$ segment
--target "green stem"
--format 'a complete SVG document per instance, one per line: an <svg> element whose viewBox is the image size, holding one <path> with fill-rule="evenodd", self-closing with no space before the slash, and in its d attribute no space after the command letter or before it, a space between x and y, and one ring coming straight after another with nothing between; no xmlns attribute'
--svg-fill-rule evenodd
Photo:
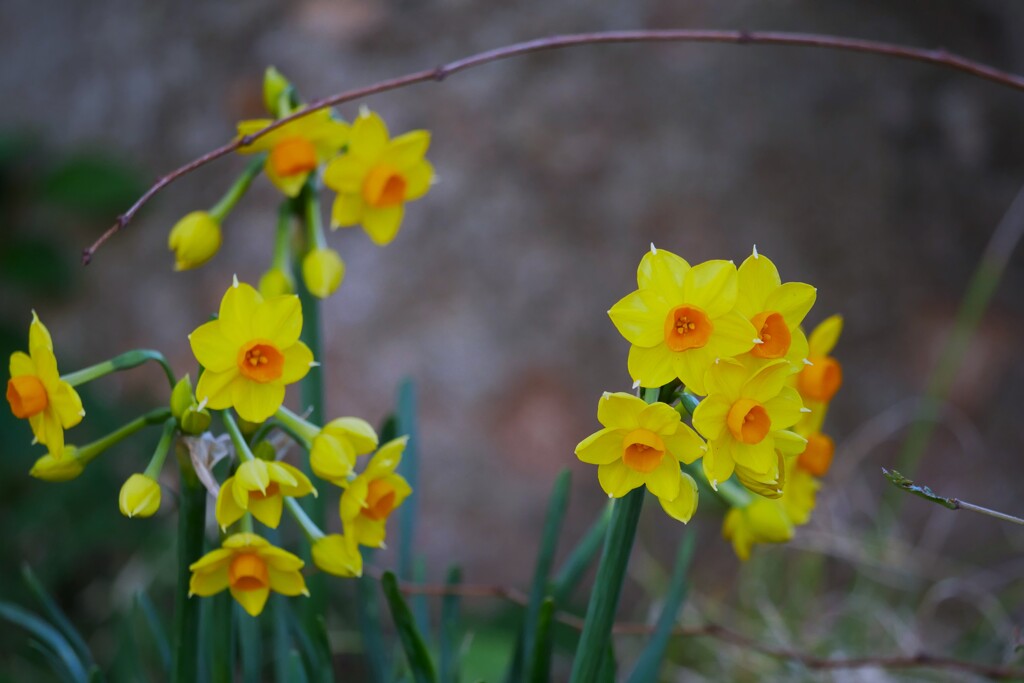
<svg viewBox="0 0 1024 683"><path fill-rule="evenodd" d="M221 416L230 436L232 442L239 456L240 460L244 462L253 461L255 457L248 445L238 426L230 412L226 410L221 412Z"/></svg>
<svg viewBox="0 0 1024 683"><path fill-rule="evenodd" d="M265 161L265 155L259 155L250 162L225 194L208 212L218 223L222 223L227 216L245 194L262 169Z"/></svg>
<svg viewBox="0 0 1024 683"><path fill-rule="evenodd" d="M572 669L570 683L589 683L596 681L610 641L611 631L645 495L645 487L639 487L615 501L603 550ZM647 403L657 403L660 390L656 388L644 388L642 394Z"/></svg>
<svg viewBox="0 0 1024 683"><path fill-rule="evenodd" d="M149 412L124 425L120 428L97 440L79 448L77 457L83 461L83 465L87 464L100 454L129 436L150 425L164 423L171 415L169 408L160 408Z"/></svg>
<svg viewBox="0 0 1024 683"><path fill-rule="evenodd" d="M311 423L282 405L275 414L275 418L279 422L281 427L302 441L301 445L308 450L309 444L321 431L319 427Z"/></svg>
<svg viewBox="0 0 1024 683"><path fill-rule="evenodd" d="M198 665L199 601L189 599L189 588L191 573L189 567L203 555L207 493L196 475L188 458L178 456L181 473L181 485L177 550L178 570L174 625L174 660L171 679L174 683L193 683L198 678Z"/></svg>
<svg viewBox="0 0 1024 683"><path fill-rule="evenodd" d="M148 477L155 480L158 478L175 435L177 431L177 418L170 417L165 420L162 434L154 453L144 473Z"/></svg>
<svg viewBox="0 0 1024 683"><path fill-rule="evenodd" d="M290 201L284 201L279 208L275 239L272 266L284 272L289 272L291 251L291 231L293 215L292 205Z"/></svg>
<svg viewBox="0 0 1024 683"><path fill-rule="evenodd" d="M325 536L324 532L311 520L296 499L289 497L284 497L284 503L286 507L298 523L311 543L316 541Z"/></svg>
<svg viewBox="0 0 1024 683"><path fill-rule="evenodd" d="M160 364L168 380L170 387L173 389L177 382L173 370L165 357L159 351L151 350L134 350L119 355L111 359L62 376L62 380L75 387L117 371L130 369L138 366L148 361L154 361Z"/></svg>
<svg viewBox="0 0 1024 683"><path fill-rule="evenodd" d="M320 201L316 189L316 177L311 177L304 190L303 199L304 220L306 229L307 251L314 246L318 249L323 249L327 247L322 221Z"/></svg>

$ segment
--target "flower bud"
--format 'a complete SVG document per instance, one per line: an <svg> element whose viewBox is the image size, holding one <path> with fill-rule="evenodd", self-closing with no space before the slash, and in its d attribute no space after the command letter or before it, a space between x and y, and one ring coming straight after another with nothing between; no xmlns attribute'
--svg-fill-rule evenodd
<svg viewBox="0 0 1024 683"><path fill-rule="evenodd" d="M170 408L173 416L180 421L184 413L187 409L196 405L196 402L190 377L187 373L175 386L172 391L170 402Z"/></svg>
<svg viewBox="0 0 1024 683"><path fill-rule="evenodd" d="M187 408L180 418L179 423L181 430L185 433L194 436L201 434L209 428L212 419L210 412L206 409L199 410L197 404Z"/></svg>
<svg viewBox="0 0 1024 683"><path fill-rule="evenodd" d="M185 215L170 231L168 242L169 249L175 252L176 261L174 270L179 271L197 268L213 257L221 246L221 229L217 220L206 211L196 211Z"/></svg>
<svg viewBox="0 0 1024 683"><path fill-rule="evenodd" d="M240 430L244 436L251 437L261 425L263 422L251 422L237 415L237 422Z"/></svg>
<svg viewBox="0 0 1024 683"><path fill-rule="evenodd" d="M78 457L78 451L76 447L67 444L63 450L60 456L56 457L50 453L38 459L28 474L38 479L54 482L68 481L77 478L84 470L84 464Z"/></svg>
<svg viewBox="0 0 1024 683"><path fill-rule="evenodd" d="M294 282L290 274L279 268L272 268L261 276L258 286L259 292L265 298L281 295L295 294Z"/></svg>
<svg viewBox="0 0 1024 683"><path fill-rule="evenodd" d="M253 450L253 454L257 459L265 461L276 462L277 456L275 449L268 441L264 440L259 442Z"/></svg>
<svg viewBox="0 0 1024 683"><path fill-rule="evenodd" d="M313 249L303 258L302 269L302 274L307 289L315 296L322 299L328 297L336 291L342 282L345 270L344 264L337 252L330 249Z"/></svg>
<svg viewBox="0 0 1024 683"><path fill-rule="evenodd" d="M161 498L161 490L157 481L147 475L138 473L131 475L121 488L119 499L119 505L121 513L129 518L138 517L150 517L159 509Z"/></svg>
<svg viewBox="0 0 1024 683"><path fill-rule="evenodd" d="M319 569L330 574L343 577L362 577L363 559L355 542L348 537L338 534L331 534L314 541L312 547L312 555L314 563Z"/></svg>
<svg viewBox="0 0 1024 683"><path fill-rule="evenodd" d="M280 98L286 89L292 85L275 67L271 66L266 69L263 84L263 97L265 106L267 110L272 116L277 117L281 115L278 109Z"/></svg>

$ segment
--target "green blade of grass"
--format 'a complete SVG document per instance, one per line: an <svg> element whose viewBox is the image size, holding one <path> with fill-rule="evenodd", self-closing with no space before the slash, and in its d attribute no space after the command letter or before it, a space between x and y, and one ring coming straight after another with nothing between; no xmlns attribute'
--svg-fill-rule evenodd
<svg viewBox="0 0 1024 683"><path fill-rule="evenodd" d="M563 605L567 602L600 549L606 534L612 511L613 504L609 502L579 542L573 549L552 582L551 592L556 601L556 605Z"/></svg>
<svg viewBox="0 0 1024 683"><path fill-rule="evenodd" d="M380 609L376 583L371 577L363 575L357 579L356 594L356 605L358 622L365 654L373 683L391 683L389 660L386 652L384 638L381 628ZM374 555L371 549L364 552L364 563L369 563Z"/></svg>
<svg viewBox="0 0 1024 683"><path fill-rule="evenodd" d="M443 597L441 607L440 636L440 683L458 683L459 677L459 671L458 652L460 596L452 591ZM462 579L461 570L457 565L449 569L445 586L452 589L459 587Z"/></svg>
<svg viewBox="0 0 1024 683"><path fill-rule="evenodd" d="M288 654L287 665L287 678L281 680L290 683L308 683L308 679L306 673L303 663L302 657L298 651L293 650Z"/></svg>
<svg viewBox="0 0 1024 683"><path fill-rule="evenodd" d="M695 533L689 532L680 544L669 586L659 618L654 631L626 683L657 683L658 676L679 610L686 596L688 585L687 576L692 557L695 540Z"/></svg>
<svg viewBox="0 0 1024 683"><path fill-rule="evenodd" d="M88 680L86 669L74 649L60 631L53 626L34 614L16 605L5 602L0 602L0 617L27 631L37 639L43 648L53 654L65 669L73 681L84 683Z"/></svg>
<svg viewBox="0 0 1024 683"><path fill-rule="evenodd" d="M82 662L87 668L95 666L95 661L90 650L84 640L35 575L28 564L22 566L22 576L26 585L42 607L50 622L63 634Z"/></svg>
<svg viewBox="0 0 1024 683"><path fill-rule="evenodd" d="M532 657L528 680L532 683L548 683L550 679L550 673L553 643L552 635L553 619L555 608L555 600L551 597L546 597L543 601L539 610L534 643L531 649Z"/></svg>
<svg viewBox="0 0 1024 683"><path fill-rule="evenodd" d="M398 389L396 411L397 430L399 435L407 435L409 439L397 471L408 483L413 491L403 503L399 511L398 575L402 580L413 580L414 560L413 555L416 512L418 500L419 440L417 420L417 400L414 382L408 378L402 381Z"/></svg>
<svg viewBox="0 0 1024 683"><path fill-rule="evenodd" d="M208 627L204 632L207 638L209 656L210 678L210 683L233 683L232 667L233 657L234 624L232 618L232 598L226 591L205 599L211 603L208 612L209 618Z"/></svg>
<svg viewBox="0 0 1024 683"><path fill-rule="evenodd" d="M413 616L398 587L397 579L392 572L385 572L381 580L381 584L383 589L410 669L416 683L437 683L437 678L433 663L423 639L416 626Z"/></svg>
<svg viewBox="0 0 1024 683"><path fill-rule="evenodd" d="M175 601L174 638L174 657L171 681L175 683L194 683L198 676L199 599L190 599L189 590L191 573L189 567L203 555L207 492L197 477L188 456L179 450L178 456L181 476L181 489L179 495L179 513L177 543L177 583Z"/></svg>
<svg viewBox="0 0 1024 683"><path fill-rule="evenodd" d="M154 605L146 592L140 590L135 597L135 604L137 609L143 616L149 630L151 638L157 651L163 671L169 671L171 666L171 651L166 632Z"/></svg>
<svg viewBox="0 0 1024 683"><path fill-rule="evenodd" d="M410 597L411 608L418 628L429 648L431 644L430 630L429 607L426 594L417 594ZM422 555L415 558L413 569L413 581L417 584L425 584L427 575L426 560Z"/></svg>
<svg viewBox="0 0 1024 683"><path fill-rule="evenodd" d="M241 664L242 682L247 683L260 683L262 668L262 642L259 618L251 616L242 609L240 605L234 605L234 618L237 625L239 640L239 652Z"/></svg>

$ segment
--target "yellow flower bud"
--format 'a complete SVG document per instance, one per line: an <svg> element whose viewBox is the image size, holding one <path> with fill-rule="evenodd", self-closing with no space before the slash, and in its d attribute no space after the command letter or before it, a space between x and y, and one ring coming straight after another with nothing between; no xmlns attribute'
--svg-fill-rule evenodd
<svg viewBox="0 0 1024 683"><path fill-rule="evenodd" d="M261 278L258 285L258 289L261 295L265 298L269 298L274 296L294 294L295 290L294 283L290 274L279 268L270 268Z"/></svg>
<svg viewBox="0 0 1024 683"><path fill-rule="evenodd" d="M362 577L363 561L357 545L351 538L338 534L333 534L321 538L315 541L312 546L312 556L315 565L324 572L343 577Z"/></svg>
<svg viewBox="0 0 1024 683"><path fill-rule="evenodd" d="M326 298L335 292L341 284L345 271L345 265L336 251L324 248L311 250L303 259L302 268L303 279L308 290L315 296L319 298Z"/></svg>
<svg viewBox="0 0 1024 683"><path fill-rule="evenodd" d="M179 424L183 432L193 436L201 434L208 429L212 419L210 412L206 409L198 410L196 404L187 408L180 418Z"/></svg>
<svg viewBox="0 0 1024 683"><path fill-rule="evenodd" d="M206 211L196 211L185 215L171 230L168 240L169 249L175 252L176 261L174 270L179 271L197 268L213 257L221 246L221 230L218 221Z"/></svg>
<svg viewBox="0 0 1024 683"><path fill-rule="evenodd" d="M277 462L277 454L272 444L265 440L258 443L253 450L253 454L257 459L269 462Z"/></svg>
<svg viewBox="0 0 1024 683"><path fill-rule="evenodd" d="M59 458L49 453L38 459L28 474L38 479L54 482L68 481L77 478L84 470L84 464L78 457L78 451L74 446L68 445L63 450Z"/></svg>
<svg viewBox="0 0 1024 683"><path fill-rule="evenodd" d="M263 95L265 107L270 114L275 117L279 117L278 104L282 93L291 85L281 72L271 65L266 69L263 84Z"/></svg>
<svg viewBox="0 0 1024 683"><path fill-rule="evenodd" d="M161 498L161 491L158 482L145 474L132 474L121 488L119 499L119 505L121 513L129 518L136 517L150 517L159 509Z"/></svg>
<svg viewBox="0 0 1024 683"><path fill-rule="evenodd" d="M170 402L170 406L172 415L180 420L187 409L196 405L190 376L187 373L175 386L172 391Z"/></svg>

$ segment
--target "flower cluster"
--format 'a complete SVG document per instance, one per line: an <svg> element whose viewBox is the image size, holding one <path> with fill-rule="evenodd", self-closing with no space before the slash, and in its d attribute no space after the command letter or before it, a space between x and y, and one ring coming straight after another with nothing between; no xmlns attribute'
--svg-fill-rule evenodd
<svg viewBox="0 0 1024 683"><path fill-rule="evenodd" d="M805 524L813 507L819 478L825 474L832 457L833 441L819 432L826 408L842 381L839 363L829 355L839 335L840 319L834 316L818 327L808 339L801 327L816 298L816 289L804 283L783 282L774 263L756 250L738 268L730 261L710 261L692 266L676 254L652 247L639 264L636 289L609 310L611 321L630 344L627 368L644 398L625 393L607 393L599 400L598 419L604 428L580 442L575 452L581 461L598 465L598 481L608 496L617 498L645 485L671 517L687 523L697 508L698 477L732 506L722 528L741 558L747 558L753 542L783 542L792 537L794 525ZM689 416L692 428L682 420Z"/></svg>
<svg viewBox="0 0 1024 683"><path fill-rule="evenodd" d="M284 196L271 268L261 278L259 289L266 296L294 293L295 272L300 273L307 291L322 299L336 292L344 277L345 265L338 252L327 246L321 223L317 194L320 183L336 193L331 214L331 228L362 226L373 242L384 247L396 237L404 216L405 204L424 196L435 181L434 169L425 156L430 144L430 133L421 129L392 137L380 115L363 108L351 124L339 119L330 109L321 109L278 123L281 119L302 113L304 105L297 100L294 88L272 67L266 74L264 84L265 105L273 118L245 120L238 124L238 153L256 158L214 208L189 213L173 227L167 243L175 255L175 270L186 270L202 266L216 254L222 243L221 225L259 173L264 175ZM299 241L292 234L292 222L297 216L308 224ZM292 261L294 242L300 243Z"/></svg>

